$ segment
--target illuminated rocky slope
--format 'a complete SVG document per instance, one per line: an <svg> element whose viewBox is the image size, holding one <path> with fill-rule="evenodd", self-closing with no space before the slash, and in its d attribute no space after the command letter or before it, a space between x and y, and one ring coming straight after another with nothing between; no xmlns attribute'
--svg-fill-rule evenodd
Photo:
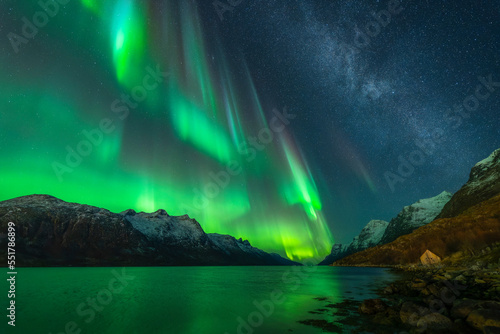
<svg viewBox="0 0 500 334"><path fill-rule="evenodd" d="M487 158L479 162L472 168L468 182L455 194L449 199L449 193L443 193L436 198L443 208L434 221L417 229L412 233L401 236L389 243L384 244L388 239L383 237L379 246L347 256L335 262L336 265L390 265L418 263L421 256L427 249L438 255L445 263L466 264L481 251L500 241L500 148Z"/></svg>
<svg viewBox="0 0 500 334"><path fill-rule="evenodd" d="M318 265L328 265L347 256L364 250L377 245L385 244L394 240L398 237L410 233L419 227L429 223L435 219L442 209L445 204L449 201L452 195L446 191L434 197L420 200L411 205L405 206L401 212L388 223L380 220L372 220L365 226L359 235L355 237L351 243L346 245L335 244L332 248L332 252Z"/></svg>
<svg viewBox="0 0 500 334"><path fill-rule="evenodd" d="M421 227L412 233L398 238L391 243L375 247L349 256L336 262L335 265L367 265L371 266L384 265L411 264L418 263L421 255L428 249L439 256L446 262L466 262L468 257L483 249L500 241L500 194L495 197L474 206L456 217L450 218L440 218L427 225Z"/></svg>
<svg viewBox="0 0 500 334"><path fill-rule="evenodd" d="M445 191L434 197L420 200L409 206L404 207L402 211L394 218L389 223L379 243L380 245L388 243L396 239L400 236L411 233L416 229L429 223L435 219L452 196L451 193Z"/></svg>

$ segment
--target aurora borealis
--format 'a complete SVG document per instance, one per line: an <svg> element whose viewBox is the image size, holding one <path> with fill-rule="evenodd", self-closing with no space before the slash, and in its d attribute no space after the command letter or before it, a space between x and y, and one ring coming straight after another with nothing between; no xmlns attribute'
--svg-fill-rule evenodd
<svg viewBox="0 0 500 334"><path fill-rule="evenodd" d="M457 129L445 121L450 109L474 91L480 77L493 76L494 81L500 81L498 20L500 13L498 1L483 5L449 1L425 2L402 1L403 9L365 47L353 49L362 28L374 20L373 12L387 8L387 2L379 1L243 1L220 17L210 1L62 0L48 10L46 23L38 13L44 10L38 1L1 1L0 88L0 200L37 193L48 194L68 201L98 206L117 212L130 208L150 212L162 208L172 215L190 214L207 231L247 238L254 246L299 260L327 255L333 242L349 242L371 218L389 220L404 206L446 190L455 191L463 184L471 166L500 146L499 99L498 89ZM428 159L392 191L383 174L397 169L400 159L416 149L415 140L427 140L438 126L446 138ZM45 23L37 28L32 22Z"/></svg>
<svg viewBox="0 0 500 334"><path fill-rule="evenodd" d="M2 115L2 147L10 163L2 166L2 199L33 193L47 193L65 200L100 206L117 212L130 208L148 213L164 207L171 215L188 214L198 220L207 232L225 233L250 240L255 246L282 253L295 260L325 254L333 240L322 212L322 204L314 178L300 148L286 128L295 116L285 107L265 113L248 68L243 64L240 68L242 74L235 78L217 40L207 41L196 6L191 2L166 1L160 5L133 0L75 1L65 6L29 44L19 46L19 66L30 64L35 70L26 78L21 75L3 85L2 109L11 111ZM19 7L20 13L38 9L27 4ZM47 57L37 57L37 49L41 50ZM56 24L66 28L58 33ZM13 74L3 73L2 79Z"/></svg>

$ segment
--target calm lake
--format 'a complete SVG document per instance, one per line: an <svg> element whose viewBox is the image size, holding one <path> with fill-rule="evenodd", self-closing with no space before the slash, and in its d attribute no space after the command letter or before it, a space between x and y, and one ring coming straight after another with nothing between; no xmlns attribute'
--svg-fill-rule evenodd
<svg viewBox="0 0 500 334"><path fill-rule="evenodd" d="M375 296L374 290L385 283L396 278L394 273L378 268L310 267L133 267L119 268L18 268L16 287L16 333L164 333L223 334L246 333L323 333L320 329L298 323L299 320L314 319L336 320L332 311L327 314L312 314L308 312L323 307L327 301L336 303L348 298L361 300ZM328 297L328 301L313 299L318 297Z"/></svg>

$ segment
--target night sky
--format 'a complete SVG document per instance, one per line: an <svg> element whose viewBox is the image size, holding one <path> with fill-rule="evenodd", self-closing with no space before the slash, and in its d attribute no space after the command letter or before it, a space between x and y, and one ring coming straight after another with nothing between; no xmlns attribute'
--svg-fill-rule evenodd
<svg viewBox="0 0 500 334"><path fill-rule="evenodd" d="M255 246L299 260L327 255L332 244L349 242L370 219L390 220L406 205L446 190L453 192L466 182L471 167L500 146L500 1L402 1L238 0L214 2L210 1L70 0L48 1L45 12L37 1L5 1L0 1L0 151L0 200L36 193L49 194L68 201L100 206L117 213L128 208L150 212L162 208L172 215L188 214L198 220L206 232L226 233L249 240Z"/></svg>

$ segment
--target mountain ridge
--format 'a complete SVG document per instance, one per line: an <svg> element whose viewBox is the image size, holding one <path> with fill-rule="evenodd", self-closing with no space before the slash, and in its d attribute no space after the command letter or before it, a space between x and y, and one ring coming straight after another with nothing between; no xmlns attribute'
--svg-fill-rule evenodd
<svg viewBox="0 0 500 334"><path fill-rule="evenodd" d="M115 266L212 265L299 265L276 254L270 254L251 246L249 242L229 236L206 233L198 222L187 215L179 216L171 216L164 210L160 209L153 213L137 212L131 209L118 213L94 206L67 202L50 195L40 195L34 194L15 198L0 202L0 229L6 232L8 222L14 221L16 230L16 256L18 266ZM6 258L7 238L6 234L0 234L0 258Z"/></svg>
<svg viewBox="0 0 500 334"><path fill-rule="evenodd" d="M437 255L446 263L451 263L456 259L466 260L469 253L473 255L500 241L500 194L470 208L455 217L449 218L439 218L432 222L419 228L410 234L404 235L387 244L377 246L348 256L334 262L333 265L348 266L386 266L416 264L420 262L420 257L427 249Z"/></svg>
<svg viewBox="0 0 500 334"><path fill-rule="evenodd" d="M466 263L468 258L475 256L478 251L483 251L490 246L500 242L500 149L497 149L486 158L475 164L471 169L469 180L454 194L434 220L410 233L399 237L389 243L356 253L335 261L334 265L370 266L389 265L402 265L419 263L419 256L428 250L437 255L446 263L457 262Z"/></svg>
<svg viewBox="0 0 500 334"><path fill-rule="evenodd" d="M411 233L416 229L433 221L439 214L447 202L452 198L452 194L446 191L444 191L433 197L418 200L418 201L410 205L404 207L389 223L379 243L380 244L385 244L394 240L399 236Z"/></svg>
<svg viewBox="0 0 500 334"><path fill-rule="evenodd" d="M378 245L386 244L394 240L399 236L411 233L416 229L434 220L448 200L452 197L451 193L444 191L433 197L421 199L414 203L406 206L400 211L396 217L392 218L390 222L386 222L382 220L371 220L362 230L358 236L354 237L350 244L344 245L337 244L333 245L331 253L325 259L318 264L321 265L328 265L345 257Z"/></svg>

